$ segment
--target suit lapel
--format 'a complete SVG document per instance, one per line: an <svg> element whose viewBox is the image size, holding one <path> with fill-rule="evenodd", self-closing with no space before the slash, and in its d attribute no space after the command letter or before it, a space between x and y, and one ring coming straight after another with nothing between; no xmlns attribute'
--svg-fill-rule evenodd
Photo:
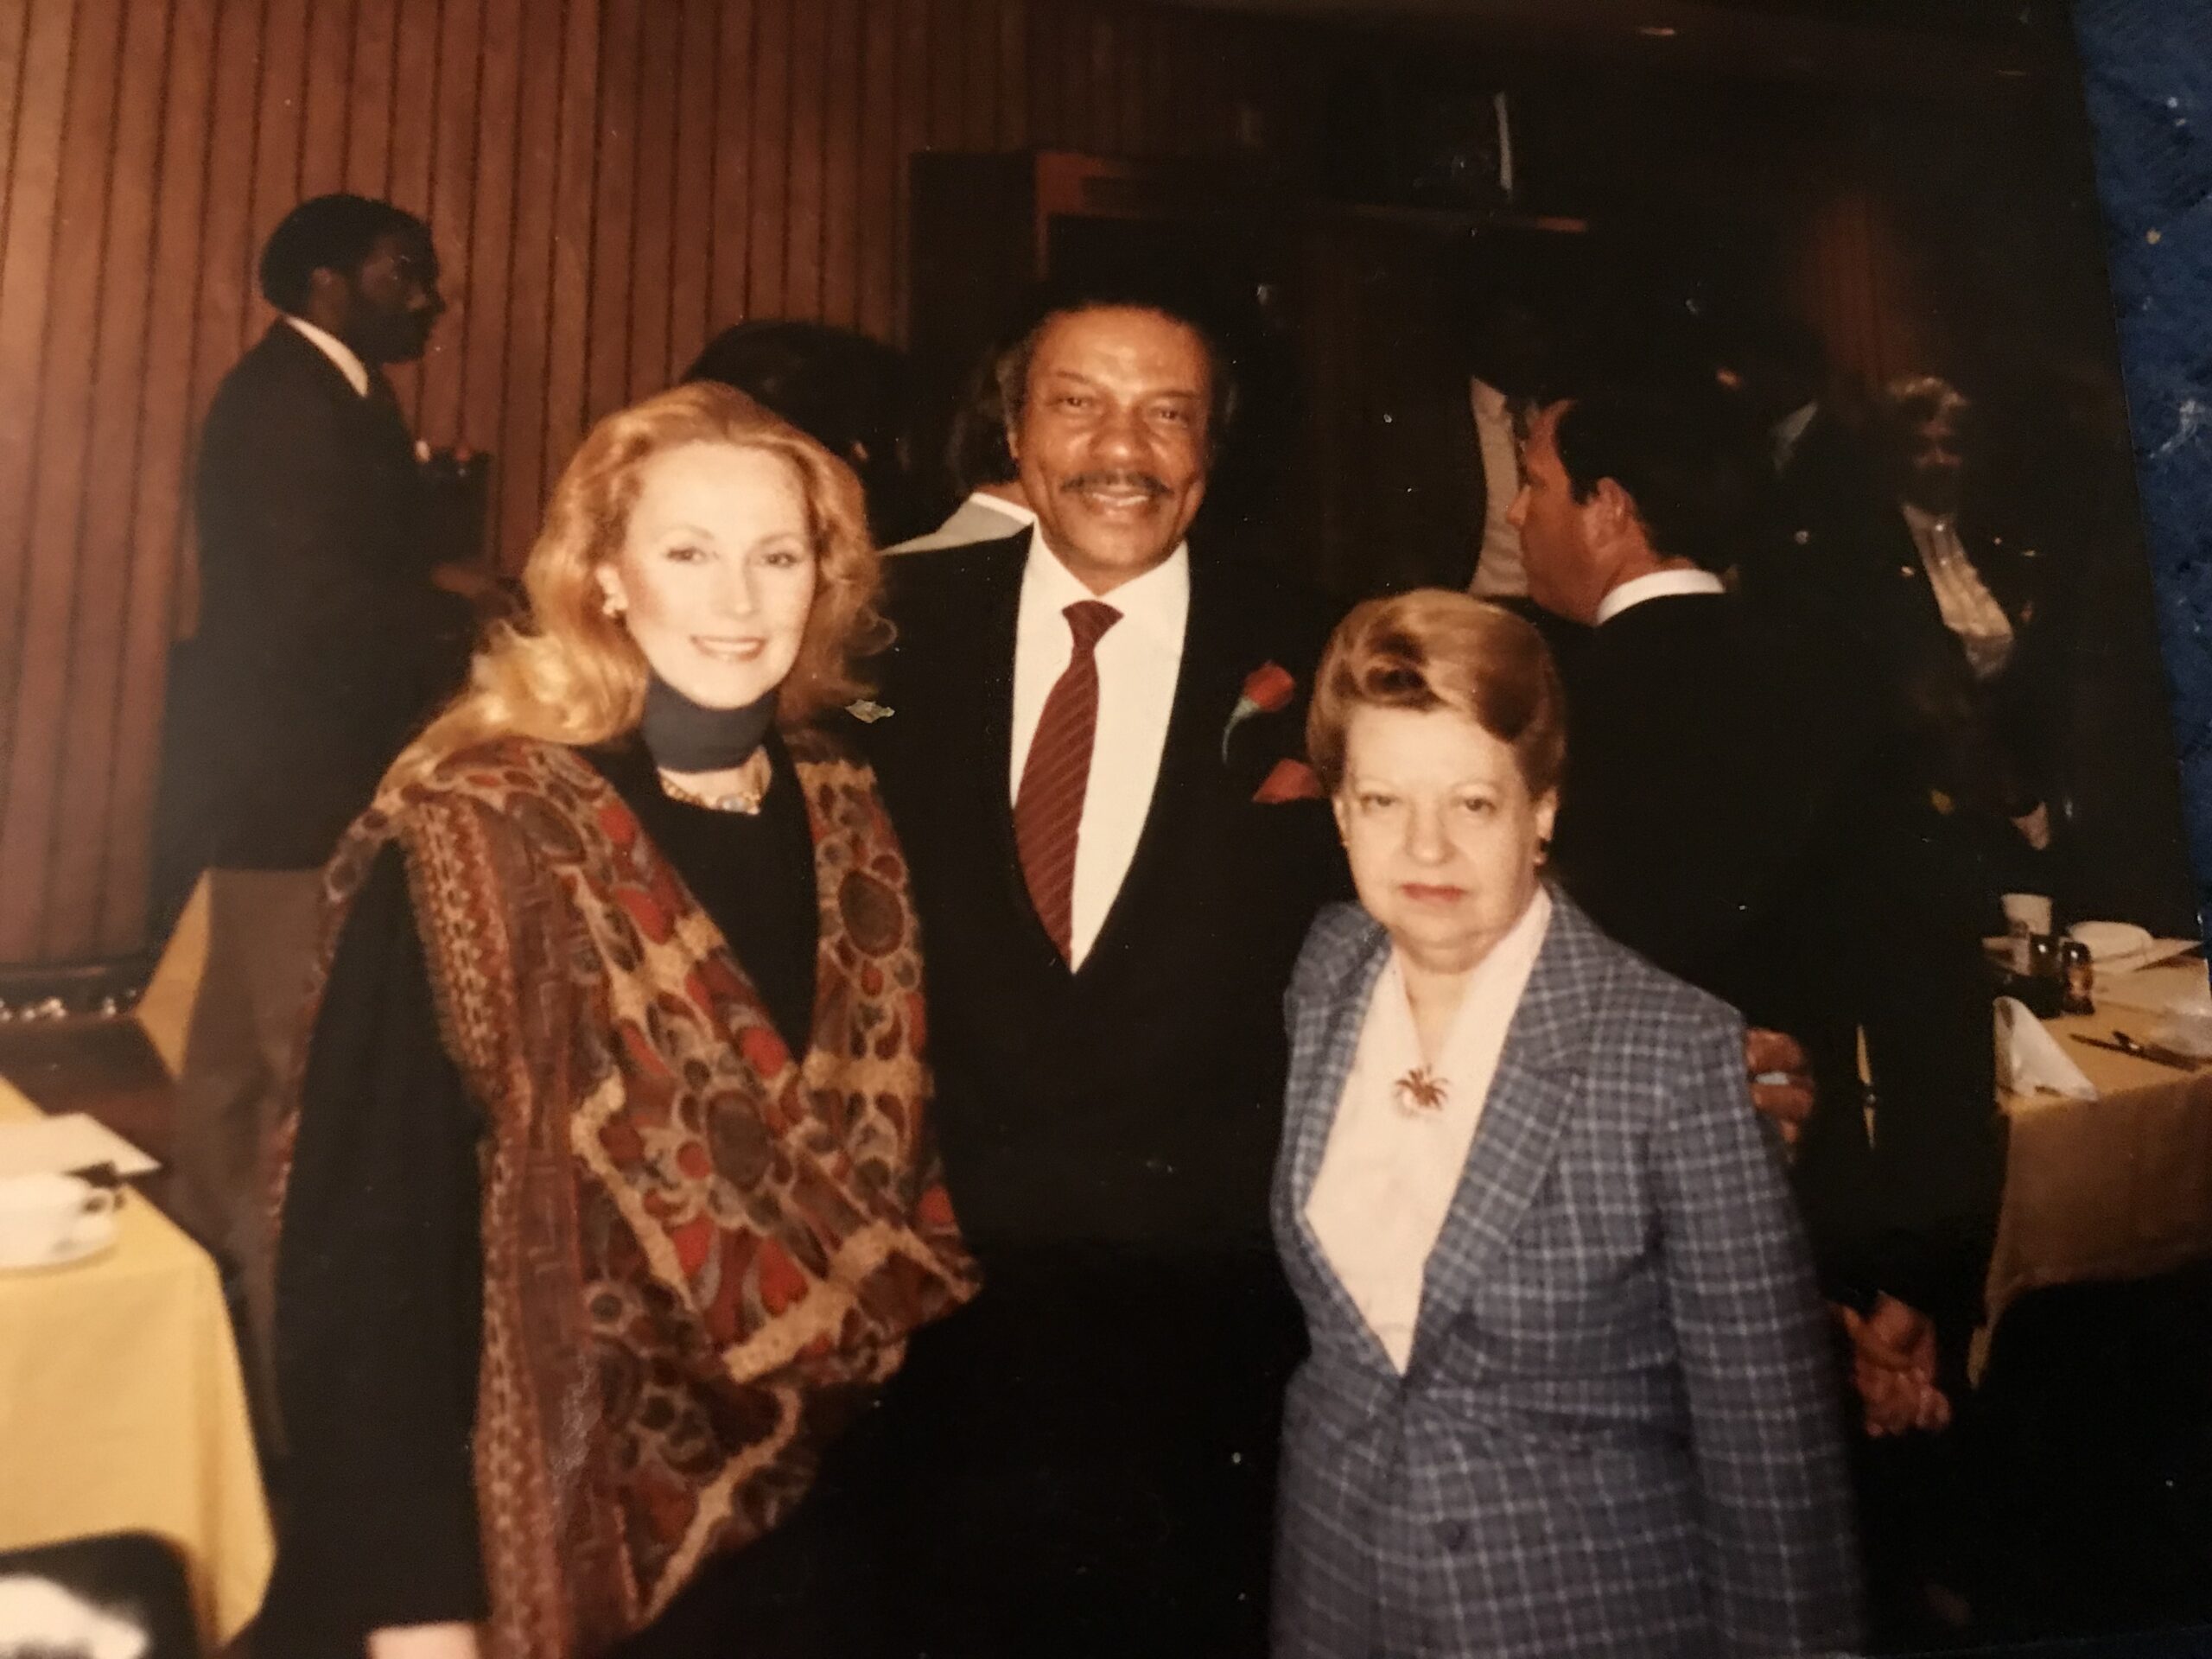
<svg viewBox="0 0 2212 1659"><path fill-rule="evenodd" d="M977 850L1026 956L1035 958L1039 970L1065 979L1069 970L1034 909L1027 887L1014 835L1010 779L1014 688L1021 590L1032 533L1025 531L1015 542L1013 556L994 563L981 603L982 626L973 675L965 677L974 697L956 716L957 723L974 734L973 743L959 743L956 730L952 747L974 756L973 771L956 786L969 791L969 804L962 819L984 828L988 842Z"/></svg>
<svg viewBox="0 0 2212 1659"><path fill-rule="evenodd" d="M1500 1255L1546 1178L1580 1088L1590 1019L1606 974L1600 937L1580 912L1554 892L1553 918L1506 1039L1469 1155L1443 1228L1427 1261L1409 1374Z"/></svg>
<svg viewBox="0 0 2212 1659"><path fill-rule="evenodd" d="M365 365L371 388L366 395L358 392L335 362L289 322L280 317L264 337L264 348L280 354L305 384L314 386L315 394L328 403L338 418L356 432L362 450L397 477L411 480L415 467L415 441L388 379L376 365Z"/></svg>
<svg viewBox="0 0 2212 1659"><path fill-rule="evenodd" d="M1217 743L1234 707L1243 673L1252 665L1237 660L1237 613L1218 573L1195 555L1192 558L1190 604L1173 700L1154 791L1135 853L1085 962L1078 983L1094 965L1126 955L1127 938L1147 913L1147 896L1182 841L1181 824L1217 780L1206 774L1222 766Z"/></svg>
<svg viewBox="0 0 2212 1659"><path fill-rule="evenodd" d="M1389 958L1390 943L1382 927L1372 923L1350 948L1342 976L1334 987L1299 1004L1300 1030L1294 1034L1298 1051L1319 1056L1302 1089L1293 1088L1285 1128L1290 1223L1309 1271L1322 1287L1337 1321L1357 1333L1363 1356L1372 1366L1395 1375L1395 1365L1336 1273L1307 1218L1306 1212L1376 984Z"/></svg>

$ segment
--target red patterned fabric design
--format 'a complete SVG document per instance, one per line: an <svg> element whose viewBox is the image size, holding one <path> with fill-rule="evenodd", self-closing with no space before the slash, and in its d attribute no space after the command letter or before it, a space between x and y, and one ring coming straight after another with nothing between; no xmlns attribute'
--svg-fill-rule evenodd
<svg viewBox="0 0 2212 1659"><path fill-rule="evenodd" d="M1025 761L1014 811L1017 852L1033 906L1064 960L1071 957L1072 898L1077 844L1095 735L1099 690L1095 651L1098 641L1122 617L1118 609L1092 600L1071 605L1064 611L1073 640L1071 661L1047 696Z"/></svg>
<svg viewBox="0 0 2212 1659"><path fill-rule="evenodd" d="M867 768L824 735L788 739L813 830L821 922L812 1044L791 1056L729 947L613 788L569 749L512 739L450 759L428 779L379 802L350 832L326 876L331 914L324 972L346 906L388 840L403 846L447 1044L491 1125L482 1152L485 1293L475 1471L492 1607L485 1650L497 1659L589 1659L649 1621L711 1553L743 1545L775 1525L810 1484L822 1445L899 1364L908 1333L974 1294L976 1271L960 1243L926 1125L922 976L905 863ZM278 1201L291 1134L280 1137Z"/></svg>

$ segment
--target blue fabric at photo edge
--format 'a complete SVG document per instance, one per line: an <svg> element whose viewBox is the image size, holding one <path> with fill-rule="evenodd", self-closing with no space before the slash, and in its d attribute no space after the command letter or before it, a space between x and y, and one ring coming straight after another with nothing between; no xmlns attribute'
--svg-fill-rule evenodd
<svg viewBox="0 0 2212 1659"><path fill-rule="evenodd" d="M2076 0L2075 22L2095 142L2097 187L2107 221L2110 267L2161 639L2173 695L2174 723L2202 929L2212 919L2212 29L2175 26L2196 7L2163 0Z"/></svg>

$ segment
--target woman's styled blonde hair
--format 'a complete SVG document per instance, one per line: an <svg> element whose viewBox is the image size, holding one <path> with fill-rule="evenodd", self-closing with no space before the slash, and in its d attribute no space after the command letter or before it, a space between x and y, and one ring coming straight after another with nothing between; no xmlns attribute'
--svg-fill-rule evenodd
<svg viewBox="0 0 2212 1659"><path fill-rule="evenodd" d="M448 755L502 736L520 735L580 747L603 742L634 729L641 719L650 668L622 621L607 616L597 572L620 553L648 461L689 443L720 443L781 457L796 473L817 561L816 590L796 659L778 690L779 723L796 727L864 693L855 660L887 641L889 631L874 607L881 566L868 528L861 489L853 473L818 444L734 388L702 381L664 392L603 418L588 435L558 480L522 575L529 605L524 619L495 625L473 660L468 685L396 760L385 780L388 787L421 777Z"/></svg>
<svg viewBox="0 0 2212 1659"><path fill-rule="evenodd" d="M1432 588L1364 601L1346 615L1333 632L1316 675L1307 723L1307 757L1325 789L1333 796L1344 780L1346 731L1355 708L1363 705L1426 710L1448 707L1511 749L1531 797L1540 799L1559 788L1566 766L1565 697L1552 656L1537 628L1510 610L1459 592Z"/></svg>

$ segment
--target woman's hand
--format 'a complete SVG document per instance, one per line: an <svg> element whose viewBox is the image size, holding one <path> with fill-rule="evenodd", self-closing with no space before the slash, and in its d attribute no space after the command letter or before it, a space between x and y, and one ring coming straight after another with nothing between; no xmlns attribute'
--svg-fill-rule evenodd
<svg viewBox="0 0 2212 1659"><path fill-rule="evenodd" d="M367 1659L480 1659L480 1651L474 1624L453 1622L408 1626L385 1627L370 1632L367 1642Z"/></svg>

